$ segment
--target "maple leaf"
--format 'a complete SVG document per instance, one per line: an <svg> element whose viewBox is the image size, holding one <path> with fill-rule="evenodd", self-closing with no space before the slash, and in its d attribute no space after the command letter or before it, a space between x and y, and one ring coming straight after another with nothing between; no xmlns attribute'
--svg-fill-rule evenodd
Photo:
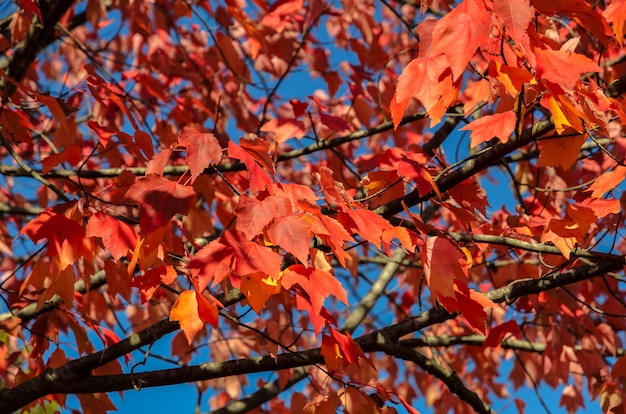
<svg viewBox="0 0 626 414"><path fill-rule="evenodd" d="M220 238L209 243L197 252L188 262L187 267L193 276L198 278L199 291L203 291L208 286L218 284L227 276L232 272L232 263L234 259L234 248L221 242Z"/></svg>
<svg viewBox="0 0 626 414"><path fill-rule="evenodd" d="M76 262L79 257L84 257L90 260L94 258L94 247L93 242L85 237L86 232L84 227L74 220L68 218L62 214L54 214L50 210L39 215L38 218L30 223L21 230L22 234L27 234L34 243L44 239L49 241L47 252L49 256L53 257L57 260L58 270L62 270Z"/></svg>
<svg viewBox="0 0 626 414"><path fill-rule="evenodd" d="M467 271L465 257L460 251L456 245L446 238L442 237L427 237L425 246L421 251L421 258L423 266L425 279L431 291L434 298L439 299L443 297L455 298L455 294L454 283L456 278L467 278Z"/></svg>
<svg viewBox="0 0 626 414"><path fill-rule="evenodd" d="M536 83L533 77L528 70L521 68L508 66L496 61L491 61L488 69L490 77L498 79L501 84L509 95L516 97L520 92L523 85L527 83Z"/></svg>
<svg viewBox="0 0 626 414"><path fill-rule="evenodd" d="M216 137L211 133L203 133L190 126L185 126L180 133L178 139L178 143L187 149L187 160L190 170L192 182L208 167L213 164L219 163L222 157L222 150Z"/></svg>
<svg viewBox="0 0 626 414"><path fill-rule="evenodd" d="M562 94L546 94L540 99L540 104L551 111L557 134L563 134L569 129L573 129L581 133L585 131L584 125L581 120L585 118L584 114L583 114L576 109L572 103L570 98Z"/></svg>
<svg viewBox="0 0 626 414"><path fill-rule="evenodd" d="M268 247L249 241L244 238L242 233L235 231L227 231L222 234L220 241L228 246L232 246L233 258L233 271L234 275L239 276L260 272L264 273L275 278L280 273L282 260L282 256ZM237 288L238 282L231 277L231 281Z"/></svg>
<svg viewBox="0 0 626 414"><path fill-rule="evenodd" d="M398 175L398 171L373 171L368 173L366 177L361 181L367 190L367 198L369 202L369 208L373 209L377 207L388 203L405 195L405 186Z"/></svg>
<svg viewBox="0 0 626 414"><path fill-rule="evenodd" d="M247 150L231 141L230 140L228 147L228 156L240 160L245 164L249 174L250 191L255 194L266 189L271 189L273 182L268 173L269 172L273 175L273 166L270 159L270 169L267 169L267 161L262 157L253 157ZM267 172L264 171L258 163L259 159L268 172ZM254 151L253 154L259 155L259 151ZM265 155L269 158L266 152ZM243 139L239 142L242 143Z"/></svg>
<svg viewBox="0 0 626 414"><path fill-rule="evenodd" d="M398 128L403 118L405 112L411 100L412 96L408 96L401 100L397 100L398 86L396 89L389 105L390 111L394 125L394 129Z"/></svg>
<svg viewBox="0 0 626 414"><path fill-rule="evenodd" d="M591 72L600 72L602 69L592 60L583 55L554 50L548 50L540 49L537 53L537 65L536 70L537 78L546 80L560 85L571 90L579 79L582 73Z"/></svg>
<svg viewBox="0 0 626 414"><path fill-rule="evenodd" d="M530 4L528 0L494 0L494 5L493 12L502 19L505 27L507 31L516 44L520 44L526 30L532 18L536 17L534 9Z"/></svg>
<svg viewBox="0 0 626 414"><path fill-rule="evenodd" d="M623 45L624 29L624 25L626 22L626 1L620 0L615 0L608 5L602 14L605 18L608 23L612 23L612 29L615 34L615 37L621 47Z"/></svg>
<svg viewBox="0 0 626 414"><path fill-rule="evenodd" d="M485 191L475 179L469 179L448 190L449 193L456 202L463 208L473 213L475 209L479 211L484 215L487 215L486 207L490 207Z"/></svg>
<svg viewBox="0 0 626 414"><path fill-rule="evenodd" d="M42 168L42 172L45 174L49 172L52 168L63 162L68 162L70 165L75 166L81 161L82 153L82 149L79 145L73 144L65 148L61 151L55 154L48 156L41 160Z"/></svg>
<svg viewBox="0 0 626 414"><path fill-rule="evenodd" d="M88 127L94 131L97 135L100 143L105 149L107 147L111 139L111 138L118 132L102 126L97 122L92 120L87 123Z"/></svg>
<svg viewBox="0 0 626 414"><path fill-rule="evenodd" d="M303 265L298 264L291 266L284 271L281 281L282 285L285 289L290 289L296 284L300 286L310 299L313 311L319 314L323 306L324 301L329 295L333 295L342 302L347 305L348 302L346 293L340 282L331 274L320 269L312 268L308 268Z"/></svg>
<svg viewBox="0 0 626 414"><path fill-rule="evenodd" d="M102 212L98 212L90 216L89 221L86 227L86 237L100 237L104 246L110 252L112 257L116 260L127 254L128 250L133 248L137 245L138 239L138 235L133 227L110 215Z"/></svg>
<svg viewBox="0 0 626 414"><path fill-rule="evenodd" d="M362 350L359 344L355 342L349 332L344 334L329 326L330 335L338 346L345 366L353 364L359 365L359 359L361 358L365 359L365 355Z"/></svg>
<svg viewBox="0 0 626 414"><path fill-rule="evenodd" d="M335 372L342 364L342 355L340 350L339 345L334 338L328 335L322 335L322 345L320 350L320 354L324 357L324 361L327 368L330 372Z"/></svg>
<svg viewBox="0 0 626 414"><path fill-rule="evenodd" d="M501 143L506 143L513 132L517 121L516 114L512 111L508 111L503 113L499 113L492 115L485 115L471 122L467 125L459 129L472 131L470 136L471 138L470 147L475 147L481 143L488 141L495 137L499 139Z"/></svg>
<svg viewBox="0 0 626 414"><path fill-rule="evenodd" d="M322 189L325 198L328 204L334 208L347 209L347 204L344 195L345 190L342 184L335 181L333 177L333 172L330 168L323 166L319 170L315 175Z"/></svg>
<svg viewBox="0 0 626 414"><path fill-rule="evenodd" d="M338 218L345 228L348 229L352 233L356 233L366 240L380 248L381 246L381 240L384 230L394 227L389 222L377 214L369 210L361 209L355 209L353 210L348 210L346 213L342 212L338 214Z"/></svg>
<svg viewBox="0 0 626 414"><path fill-rule="evenodd" d="M260 130L264 132L269 132L274 134L274 140L279 143L283 143L292 138L299 139L303 137L305 133L305 126L303 122L296 119L287 119L277 118L269 121L262 126Z"/></svg>
<svg viewBox="0 0 626 414"><path fill-rule="evenodd" d="M348 131L352 129L347 122L342 118L335 116L321 113L320 116L320 122L327 127L333 131L337 132Z"/></svg>
<svg viewBox="0 0 626 414"><path fill-rule="evenodd" d="M560 166L565 170L569 169L578 159L581 146L583 145L587 138L586 134L580 135L575 135L563 138L552 138L539 141L540 154L537 162L537 166Z"/></svg>
<svg viewBox="0 0 626 414"><path fill-rule="evenodd" d="M467 65L479 46L489 38L489 31L491 19L482 2L473 0L464 0L460 4L438 21L433 31L432 40L434 47L433 54L443 53L450 65L454 81L458 80L464 72Z"/></svg>
<svg viewBox="0 0 626 414"><path fill-rule="evenodd" d="M344 413L349 414L361 413L364 414L376 414L380 413L380 408L374 400L357 388L351 387L345 387L338 391L338 396L344 407Z"/></svg>
<svg viewBox="0 0 626 414"><path fill-rule="evenodd" d="M38 17L40 22L44 22L40 11L38 6L35 4L34 0L18 0L18 3L22 9L23 9L26 16L30 21L34 17L32 16L36 14Z"/></svg>
<svg viewBox="0 0 626 414"><path fill-rule="evenodd" d="M269 196L262 200L242 195L240 198L235 211L237 218L236 225L236 229L245 234L246 238L250 239L259 234L275 219L291 214L292 210L291 202L288 198L279 196Z"/></svg>
<svg viewBox="0 0 626 414"><path fill-rule="evenodd" d="M400 116L394 116L394 123L398 124L410 98L414 98L420 101L431 118L431 126L438 123L448 107L456 98L458 92L453 83L448 60L443 54L432 57L416 58L405 67L398 78L395 95L396 104L392 105L392 112Z"/></svg>
<svg viewBox="0 0 626 414"><path fill-rule="evenodd" d="M324 215L319 216L312 216L313 223L311 230L325 242L333 251L341 266L345 268L346 260L352 259L343 249L344 242L353 242L354 240L352 236L348 232L341 223L334 219ZM320 225L316 225L318 220Z"/></svg>
<svg viewBox="0 0 626 414"><path fill-rule="evenodd" d="M174 215L179 214L187 214L192 205L195 198L195 193L192 187L180 185L176 182L163 177L151 174L142 179L136 181L127 191L126 196L139 204L141 210L140 219L140 228L142 234L148 234L167 224Z"/></svg>
<svg viewBox="0 0 626 414"><path fill-rule="evenodd" d="M483 348L493 347L498 348L500 347L502 341L507 334L511 334L519 339L522 335L520 328L518 324L515 320L510 320L506 322L494 327L490 329L488 334L483 344Z"/></svg>
<svg viewBox="0 0 626 414"><path fill-rule="evenodd" d="M207 322L216 328L218 320L218 307L195 290L186 290L180 294L171 309L169 319L171 321L178 321L186 337L189 344L191 344L194 338Z"/></svg>
<svg viewBox="0 0 626 414"><path fill-rule="evenodd" d="M256 313L260 314L262 309L270 297L275 294L280 293L281 287L279 280L260 272L252 273L241 277L240 288L241 292L245 294L249 304Z"/></svg>
<svg viewBox="0 0 626 414"><path fill-rule="evenodd" d="M622 166L618 166L611 171L605 173L598 177L586 190L592 192L591 197L596 198L600 198L606 193L617 188L620 183L626 178L626 167Z"/></svg>
<svg viewBox="0 0 626 414"><path fill-rule="evenodd" d="M415 183L419 195L423 197L432 191L440 198L441 194L436 183L426 168L414 157L402 156L404 157L397 162L397 171L400 176L410 179Z"/></svg>
<svg viewBox="0 0 626 414"><path fill-rule="evenodd" d="M315 335L318 335L323 327L328 324L336 326L338 321L330 314L326 308L322 306L320 310L315 310L315 306L306 292L298 292L296 295L296 308L302 311L306 311L313 326Z"/></svg>
<svg viewBox="0 0 626 414"><path fill-rule="evenodd" d="M157 288L162 284L171 284L175 279L177 275L176 272L172 266L160 266L155 268L147 270L143 275L133 278L129 285L138 288L142 295L142 303L144 303L151 299Z"/></svg>
<svg viewBox="0 0 626 414"><path fill-rule="evenodd" d="M309 248L311 241L311 233L312 219L304 214L298 214L275 219L273 224L269 228L267 233L271 242L275 245L279 246L295 256L300 262L305 264L308 262Z"/></svg>
<svg viewBox="0 0 626 414"><path fill-rule="evenodd" d="M486 332L486 322L487 314L484 309L487 308L494 308L497 306L484 295L474 290L468 289L463 281L456 279L454 282L454 297L439 296L438 299L442 306L450 312L457 312L461 313L470 326L476 331L485 334Z"/></svg>

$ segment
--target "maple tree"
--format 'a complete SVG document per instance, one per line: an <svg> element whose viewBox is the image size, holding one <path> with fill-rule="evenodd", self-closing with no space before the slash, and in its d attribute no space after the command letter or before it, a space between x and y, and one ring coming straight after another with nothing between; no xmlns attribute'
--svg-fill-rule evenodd
<svg viewBox="0 0 626 414"><path fill-rule="evenodd" d="M626 131L626 1L541 0L373 0L357 1L293 0L262 1L150 0L20 0L0 6L0 144L0 268L0 412L41 409L50 413L78 403L82 412L100 413L116 409L109 394L195 382L200 406L218 412L417 412L416 406L434 407L434 412L494 412L508 404L523 413L527 402L515 395L525 387L545 406L541 390L552 387L562 410L572 413L592 403L602 412L621 413L626 409L626 291L624 226ZM157 360L172 364L166 369L154 367Z"/></svg>

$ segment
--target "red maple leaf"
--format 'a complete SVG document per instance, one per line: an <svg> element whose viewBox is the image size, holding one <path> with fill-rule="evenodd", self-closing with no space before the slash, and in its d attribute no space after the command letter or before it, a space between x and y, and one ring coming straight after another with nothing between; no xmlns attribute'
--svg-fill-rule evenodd
<svg viewBox="0 0 626 414"><path fill-rule="evenodd" d="M218 163L222 157L222 150L216 137L211 133L203 133L190 126L185 126L182 130L178 138L178 143L187 149L187 160L190 170L192 182L208 167L212 164Z"/></svg>
<svg viewBox="0 0 626 414"><path fill-rule="evenodd" d="M300 262L306 264L308 260L311 237L310 233L312 224L312 219L305 215L301 214L299 215L292 215L283 217L275 220L268 230L268 234L269 238L272 243L281 247L288 252L293 254Z"/></svg>
<svg viewBox="0 0 626 414"><path fill-rule="evenodd" d="M246 238L250 239L259 234L276 218L282 217L291 213L292 209L291 203L289 199L285 197L275 196L269 196L262 200L242 195L240 198L235 211L237 218L236 225L236 229L245 234Z"/></svg>
<svg viewBox="0 0 626 414"><path fill-rule="evenodd" d="M195 193L192 187L182 185L163 177L151 174L144 178L137 180L129 189L126 193L127 197L137 202L140 207L140 225L141 233L146 235L167 224L174 215L179 214L187 214L192 205L195 198Z"/></svg>
<svg viewBox="0 0 626 414"><path fill-rule="evenodd" d="M264 190L273 188L273 182L271 176L267 173L274 174L273 165L270 159L268 170L268 161L261 155L259 150L255 150L255 146L251 145L247 145L248 149L244 149L244 141L243 138L240 142L241 146L231 141L229 142L228 151L228 156L240 160L245 164L249 174L250 189L251 193L255 194ZM264 166L267 172L263 170L260 165ZM266 151L265 154L269 160L269 156ZM256 163L260 161L263 164ZM255 155L254 157L251 153Z"/></svg>
<svg viewBox="0 0 626 414"><path fill-rule="evenodd" d="M129 249L133 249L137 244L138 240L138 236L134 228L128 224L103 212L98 212L90 216L86 229L86 237L100 237L105 248L110 252L112 257L117 260L121 257L126 255Z"/></svg>
<svg viewBox="0 0 626 414"><path fill-rule="evenodd" d="M428 237L425 246L421 251L421 257L426 281L435 299L443 297L455 298L454 283L456 278L467 278L467 269L465 265L465 257L451 241L443 237Z"/></svg>

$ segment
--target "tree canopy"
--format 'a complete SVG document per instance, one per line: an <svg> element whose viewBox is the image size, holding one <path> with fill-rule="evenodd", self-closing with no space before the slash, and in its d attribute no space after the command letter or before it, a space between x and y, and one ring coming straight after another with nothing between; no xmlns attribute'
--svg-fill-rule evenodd
<svg viewBox="0 0 626 414"><path fill-rule="evenodd" d="M116 409L109 394L192 382L198 389L198 409L220 413L257 412L288 413L415 413L417 404L438 412L497 412L505 406L523 412L527 401L513 396L523 388L549 410L540 389L553 388L561 410L573 413L589 404L606 413L625 413L626 341L625 208L626 104L626 0L419 0L225 0L18 0L0 5L0 412L77 410L100 414Z"/></svg>

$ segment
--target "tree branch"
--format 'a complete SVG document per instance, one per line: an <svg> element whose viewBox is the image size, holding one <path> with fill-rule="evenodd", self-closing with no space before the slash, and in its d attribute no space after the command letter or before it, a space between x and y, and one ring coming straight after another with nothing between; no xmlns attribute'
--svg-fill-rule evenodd
<svg viewBox="0 0 626 414"><path fill-rule="evenodd" d="M429 358L412 348L403 346L397 343L381 341L384 352L389 355L403 360L412 361L428 373L439 379L447 386L449 390L471 406L477 413L484 414L492 414L496 412L474 392L467 388L454 371L447 369L442 366L434 359Z"/></svg>
<svg viewBox="0 0 626 414"><path fill-rule="evenodd" d="M258 357L141 373L105 376L92 376L87 372L96 367L101 366L157 339L165 334L178 329L178 323L164 320L101 351L67 363L56 369L47 369L40 375L13 388L0 391L0 412L11 412L47 394L60 393L89 393L118 391L139 387L150 387L205 380L235 375L278 370L323 363L319 348L291 353L279 354L276 359L270 356ZM624 264L617 261L602 261L596 264L582 265L576 268L535 279L518 280L488 293L487 297L496 303L511 302L522 296L534 294L590 279L614 271L622 270ZM436 307L416 316L357 338L356 341L365 352L377 352L384 351L385 344L396 343L401 337L457 316L440 307ZM240 292L231 300L240 300ZM227 306L230 302L226 299L221 301Z"/></svg>
<svg viewBox="0 0 626 414"><path fill-rule="evenodd" d="M482 151L472 158L468 159L464 165L435 181L440 192L445 192L465 180L473 176L488 167L499 163L504 156L530 143L539 137L546 134L554 129L554 123L550 120L543 120L536 123L530 128L524 131L521 135L519 139L511 139L505 143L501 143ZM435 197L436 194L432 191L421 197L416 189L399 199L393 201L374 210L378 214L385 217L389 217L394 215L403 211L402 202L408 207L411 207Z"/></svg>

